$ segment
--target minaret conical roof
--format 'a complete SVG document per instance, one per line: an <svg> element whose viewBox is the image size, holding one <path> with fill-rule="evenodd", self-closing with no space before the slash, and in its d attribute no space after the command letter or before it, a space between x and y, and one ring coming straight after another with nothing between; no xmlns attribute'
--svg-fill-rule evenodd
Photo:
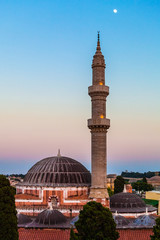
<svg viewBox="0 0 160 240"><path fill-rule="evenodd" d="M98 53L103 54L101 53L100 40L100 32L98 30L97 43L96 54L100 54Z"/></svg>
<svg viewBox="0 0 160 240"><path fill-rule="evenodd" d="M105 67L105 62L104 57L101 51L100 42L100 34L98 30L97 43L97 45L95 55L93 57L92 67L100 66Z"/></svg>

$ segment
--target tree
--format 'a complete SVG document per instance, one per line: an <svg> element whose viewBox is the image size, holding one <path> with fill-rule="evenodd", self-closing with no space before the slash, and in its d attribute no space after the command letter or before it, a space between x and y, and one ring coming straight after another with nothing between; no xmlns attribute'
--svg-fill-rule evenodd
<svg viewBox="0 0 160 240"><path fill-rule="evenodd" d="M9 181L7 180L5 176L1 175L0 176L0 239L3 240L18 240L18 234L17 221L15 204L14 191L14 190L10 185Z"/></svg>
<svg viewBox="0 0 160 240"><path fill-rule="evenodd" d="M122 172L121 175L122 177L133 178L141 178L145 177L150 178L154 176L155 176L155 172L149 172L151 171L142 173L136 172Z"/></svg>
<svg viewBox="0 0 160 240"><path fill-rule="evenodd" d="M137 191L144 191L144 192L153 190L153 186L152 185L147 183L148 182L144 182L143 180L141 181L139 181L132 183L132 188L136 190Z"/></svg>
<svg viewBox="0 0 160 240"><path fill-rule="evenodd" d="M70 235L70 240L78 240L77 236L76 235L74 232L73 228L71 228Z"/></svg>
<svg viewBox="0 0 160 240"><path fill-rule="evenodd" d="M156 224L153 228L153 231L154 235L149 236L151 237L151 240L159 240L160 238L160 218L159 216L156 220Z"/></svg>
<svg viewBox="0 0 160 240"><path fill-rule="evenodd" d="M146 177L143 177L142 182L147 183L147 181Z"/></svg>
<svg viewBox="0 0 160 240"><path fill-rule="evenodd" d="M80 211L79 219L75 224L75 225L77 232L73 234L73 231L71 232L72 236L71 240L115 240L119 238L119 234L116 230L116 225L112 216L112 214L109 209L102 206L101 204L94 201L92 201L87 203L87 204L83 206L83 210Z"/></svg>
<svg viewBox="0 0 160 240"><path fill-rule="evenodd" d="M110 187L107 188L108 192L110 198L114 193L114 191L112 191Z"/></svg>
<svg viewBox="0 0 160 240"><path fill-rule="evenodd" d="M114 181L114 194L118 193L123 192L124 188L125 181L122 176L117 176L115 180Z"/></svg>

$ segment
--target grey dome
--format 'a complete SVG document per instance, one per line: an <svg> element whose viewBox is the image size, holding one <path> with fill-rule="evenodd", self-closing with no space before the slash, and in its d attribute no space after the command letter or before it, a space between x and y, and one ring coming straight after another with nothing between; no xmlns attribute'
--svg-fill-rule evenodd
<svg viewBox="0 0 160 240"><path fill-rule="evenodd" d="M54 156L56 157L52 157L46 158L38 162L29 170L24 179L24 182L18 185L30 185L51 186L55 187L56 186L90 186L91 182L91 175L89 171L79 162L73 159L67 157L61 156Z"/></svg>
<svg viewBox="0 0 160 240"><path fill-rule="evenodd" d="M152 226L152 227L157 223L155 221L156 217L149 215L145 215L147 214L140 216L136 219L133 221L133 225L138 226Z"/></svg>
<svg viewBox="0 0 160 240"><path fill-rule="evenodd" d="M52 210L46 209L48 210L45 210L39 214L36 218L35 222L38 224L49 225L53 225L65 223L67 220L65 216L60 212L57 210Z"/></svg>
<svg viewBox="0 0 160 240"><path fill-rule="evenodd" d="M114 215L113 217L117 227L121 227L126 226L130 223L129 220L124 217L120 215Z"/></svg>
<svg viewBox="0 0 160 240"><path fill-rule="evenodd" d="M112 212L125 213L138 213L145 212L146 210L146 206L145 202L141 199L141 197L135 194L129 193L125 193L121 192L123 193L117 193L110 197L110 207ZM148 212L156 211L156 208L155 208L151 206L147 206L148 208Z"/></svg>
<svg viewBox="0 0 160 240"><path fill-rule="evenodd" d="M22 214L17 214L18 225L24 225L32 222L31 218L26 215Z"/></svg>

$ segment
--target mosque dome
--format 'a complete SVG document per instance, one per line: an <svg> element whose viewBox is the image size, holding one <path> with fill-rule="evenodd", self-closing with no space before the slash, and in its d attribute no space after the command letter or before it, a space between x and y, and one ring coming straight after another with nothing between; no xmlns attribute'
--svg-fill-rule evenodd
<svg viewBox="0 0 160 240"><path fill-rule="evenodd" d="M91 182L91 175L89 171L79 162L73 159L67 157L61 156L59 153L57 156L53 157L49 157L37 162L28 172L25 177L23 183L19 184L30 186L28 185L37 186L50 186L54 187L59 186L63 187L72 186L90 186Z"/></svg>
<svg viewBox="0 0 160 240"><path fill-rule="evenodd" d="M155 221L156 217L155 216L151 216L151 215L146 214L141 216L140 216L136 219L133 221L133 225L138 226L149 226L153 227L156 223Z"/></svg>
<svg viewBox="0 0 160 240"><path fill-rule="evenodd" d="M17 214L18 225L23 225L28 224L32 222L32 220L29 216L22 214Z"/></svg>
<svg viewBox="0 0 160 240"><path fill-rule="evenodd" d="M122 192L123 193L118 193L111 196L110 201L110 207L112 212L125 213L142 213L146 211L146 206L145 202L141 199L141 197L135 194L130 193L126 193ZM155 208L151 206L147 206L148 208L148 212L151 212L156 211L156 208Z"/></svg>
<svg viewBox="0 0 160 240"><path fill-rule="evenodd" d="M128 219L120 215L114 215L113 217L117 227L123 227L129 225L129 223L130 223Z"/></svg>
<svg viewBox="0 0 160 240"><path fill-rule="evenodd" d="M51 225L62 224L66 222L67 220L65 216L60 212L57 210L53 210L47 209L45 210L39 214L36 218L35 223L42 225Z"/></svg>

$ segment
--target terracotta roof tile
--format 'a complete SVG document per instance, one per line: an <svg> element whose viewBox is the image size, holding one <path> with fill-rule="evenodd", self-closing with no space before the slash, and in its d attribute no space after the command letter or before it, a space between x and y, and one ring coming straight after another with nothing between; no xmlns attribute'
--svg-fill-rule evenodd
<svg viewBox="0 0 160 240"><path fill-rule="evenodd" d="M120 238L117 240L150 240L150 235L152 235L153 234L152 229L125 229L127 230L121 229L123 230L118 230L119 234L120 234Z"/></svg>
<svg viewBox="0 0 160 240"><path fill-rule="evenodd" d="M73 200L71 199L76 200L88 200L88 195L83 195L79 196L70 196L67 198L65 199L68 200Z"/></svg>
<svg viewBox="0 0 160 240"><path fill-rule="evenodd" d="M54 240L69 240L70 236L70 230L64 230L48 229L42 229L44 230L36 229L38 230L32 229L19 229L19 240Z"/></svg>
<svg viewBox="0 0 160 240"><path fill-rule="evenodd" d="M68 229L64 230L56 229L28 229L20 228L19 231L19 240L61 240L69 240L70 236L70 230ZM153 234L152 229L120 229L122 230L118 230L120 237L118 240L150 240L150 235L152 235Z"/></svg>

